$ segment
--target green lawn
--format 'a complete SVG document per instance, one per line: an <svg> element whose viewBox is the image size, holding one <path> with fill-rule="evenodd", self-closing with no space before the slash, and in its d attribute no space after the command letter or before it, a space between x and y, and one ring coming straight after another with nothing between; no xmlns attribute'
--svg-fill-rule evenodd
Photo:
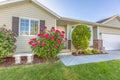
<svg viewBox="0 0 120 80"><path fill-rule="evenodd" d="M41 64L33 65L21 66L17 66L6 68L4 68L0 69L0 80L120 80L120 60L113 60L115 61L110 61L106 62L96 63L86 64L74 66L67 67L62 64L63 63L59 61L55 63Z"/></svg>

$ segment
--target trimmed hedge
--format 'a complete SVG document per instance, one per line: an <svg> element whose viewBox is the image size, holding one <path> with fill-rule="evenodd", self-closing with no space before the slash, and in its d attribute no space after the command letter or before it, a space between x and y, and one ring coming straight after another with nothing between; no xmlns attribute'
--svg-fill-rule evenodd
<svg viewBox="0 0 120 80"><path fill-rule="evenodd" d="M88 48L90 39L91 37L91 32L87 26L82 24L80 24L76 26L72 33L72 43L77 50L83 50Z"/></svg>

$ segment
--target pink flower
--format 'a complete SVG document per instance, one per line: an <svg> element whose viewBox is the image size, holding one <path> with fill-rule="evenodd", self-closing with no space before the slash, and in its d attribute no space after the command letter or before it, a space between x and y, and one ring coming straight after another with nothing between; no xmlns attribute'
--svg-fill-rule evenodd
<svg viewBox="0 0 120 80"><path fill-rule="evenodd" d="M46 36L43 34L41 34L41 37L44 38Z"/></svg>
<svg viewBox="0 0 120 80"><path fill-rule="evenodd" d="M38 42L38 46L39 45L42 43Z"/></svg>
<svg viewBox="0 0 120 80"><path fill-rule="evenodd" d="M64 38L64 34L59 35L63 38Z"/></svg>
<svg viewBox="0 0 120 80"><path fill-rule="evenodd" d="M5 31L5 32L8 31L6 28L0 28L0 30Z"/></svg>
<svg viewBox="0 0 120 80"><path fill-rule="evenodd" d="M42 46L46 46L46 43L44 42L42 42Z"/></svg>
<svg viewBox="0 0 120 80"><path fill-rule="evenodd" d="M45 27L44 25L44 29L47 29L46 25Z"/></svg>
<svg viewBox="0 0 120 80"><path fill-rule="evenodd" d="M60 41L62 40L58 39L55 41L59 44L62 42Z"/></svg>
<svg viewBox="0 0 120 80"><path fill-rule="evenodd" d="M51 29L51 33L53 31L55 31L55 27L52 27Z"/></svg>
<svg viewBox="0 0 120 80"><path fill-rule="evenodd" d="M50 28L53 29L55 29L55 27Z"/></svg>
<svg viewBox="0 0 120 80"><path fill-rule="evenodd" d="M57 49L58 47L59 46L55 46L53 47Z"/></svg>
<svg viewBox="0 0 120 80"><path fill-rule="evenodd" d="M67 38L64 39L67 41Z"/></svg>
<svg viewBox="0 0 120 80"><path fill-rule="evenodd" d="M36 35L39 37L42 35L40 34Z"/></svg>
<svg viewBox="0 0 120 80"><path fill-rule="evenodd" d="M31 45L33 42L34 41L30 41L29 44Z"/></svg>
<svg viewBox="0 0 120 80"><path fill-rule="evenodd" d="M45 37L48 39L50 39L50 35L49 34L45 34Z"/></svg>
<svg viewBox="0 0 120 80"><path fill-rule="evenodd" d="M32 38L31 41L36 41L36 38Z"/></svg>
<svg viewBox="0 0 120 80"><path fill-rule="evenodd" d="M60 31L58 30L56 30L56 33L60 33Z"/></svg>
<svg viewBox="0 0 120 80"><path fill-rule="evenodd" d="M65 31L62 31L63 34L65 34Z"/></svg>
<svg viewBox="0 0 120 80"><path fill-rule="evenodd" d="M37 45L33 43L32 46L32 47L36 48Z"/></svg>
<svg viewBox="0 0 120 80"><path fill-rule="evenodd" d="M51 36L51 39L54 40L54 36Z"/></svg>
<svg viewBox="0 0 120 80"><path fill-rule="evenodd" d="M40 31L43 32L48 28L45 26L43 26Z"/></svg>

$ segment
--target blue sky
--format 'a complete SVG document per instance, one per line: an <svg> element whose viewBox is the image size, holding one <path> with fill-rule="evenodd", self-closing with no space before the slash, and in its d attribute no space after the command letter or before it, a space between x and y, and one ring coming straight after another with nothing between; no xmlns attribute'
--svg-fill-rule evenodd
<svg viewBox="0 0 120 80"><path fill-rule="evenodd" d="M104 18L106 18L113 15L120 14L120 0L37 0L39 1L47 7L59 15L65 17L73 18L81 20L91 21L94 22L100 20Z"/></svg>
<svg viewBox="0 0 120 80"><path fill-rule="evenodd" d="M109 17L113 15L120 14L120 0L37 0L47 7L59 15L65 17L73 18L76 19L90 21L95 22L102 19ZM4 1L5 0L0 0L0 1Z"/></svg>

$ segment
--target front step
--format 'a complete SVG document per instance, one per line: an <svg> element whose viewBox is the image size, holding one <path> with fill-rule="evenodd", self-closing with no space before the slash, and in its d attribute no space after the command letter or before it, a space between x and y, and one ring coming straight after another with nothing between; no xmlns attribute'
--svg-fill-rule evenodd
<svg viewBox="0 0 120 80"><path fill-rule="evenodd" d="M22 60L22 57L26 57L27 58L27 62L25 63L32 63L33 61L33 55L35 54L29 53L17 53L19 54L14 54L13 57L15 57L15 64L21 64Z"/></svg>
<svg viewBox="0 0 120 80"><path fill-rule="evenodd" d="M26 58L26 63L32 63L33 62L33 58L34 54L31 52L28 52L24 53L17 53L12 56L15 58L15 64L21 64L22 62L22 58ZM58 55L58 57L63 56L71 55L73 53L69 51L71 50L62 50Z"/></svg>

